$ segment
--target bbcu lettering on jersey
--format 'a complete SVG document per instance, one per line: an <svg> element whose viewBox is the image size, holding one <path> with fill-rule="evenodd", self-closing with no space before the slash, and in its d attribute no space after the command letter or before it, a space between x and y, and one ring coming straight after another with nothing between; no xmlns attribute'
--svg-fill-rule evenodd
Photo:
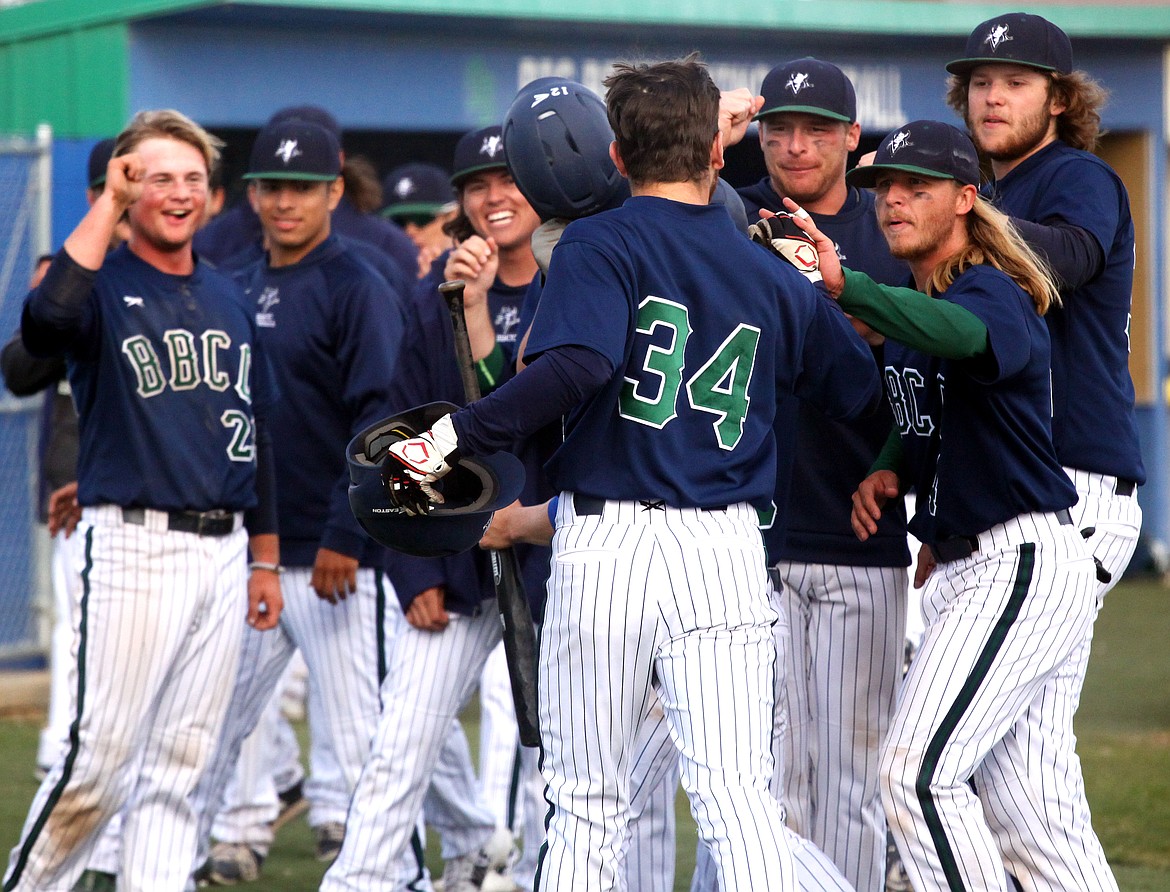
<svg viewBox="0 0 1170 892"><path fill-rule="evenodd" d="M899 432L903 436L930 437L936 428L932 415L923 410L930 400L931 396L927 390L925 376L916 368L897 368L886 365L884 373L887 394ZM936 376L938 384L938 404L942 406L945 377L939 372Z"/></svg>
<svg viewBox="0 0 1170 892"><path fill-rule="evenodd" d="M252 346L246 343L233 350L231 337L223 330L209 329L198 335L184 329L169 329L164 334L167 373L154 343L145 335L135 335L122 341L122 352L129 362L137 380L137 394L145 399L156 396L169 389L176 392L193 390L202 384L217 392L224 392L231 386L245 403L251 404L250 381Z"/></svg>

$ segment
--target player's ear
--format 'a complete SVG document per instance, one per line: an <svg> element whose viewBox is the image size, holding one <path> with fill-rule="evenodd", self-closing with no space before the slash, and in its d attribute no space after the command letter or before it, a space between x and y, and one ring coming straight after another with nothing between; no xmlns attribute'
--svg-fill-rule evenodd
<svg viewBox="0 0 1170 892"><path fill-rule="evenodd" d="M956 198L956 213L960 215L965 215L971 211L978 197L978 191L975 186L965 184L959 188Z"/></svg>
<svg viewBox="0 0 1170 892"><path fill-rule="evenodd" d="M722 131L717 131L712 143L710 159L710 163L713 170L720 170L725 166L724 153L723 136Z"/></svg>
<svg viewBox="0 0 1170 892"><path fill-rule="evenodd" d="M339 177L328 184L328 205L331 212L336 209L344 193L344 179Z"/></svg>
<svg viewBox="0 0 1170 892"><path fill-rule="evenodd" d="M257 193L257 182L253 180L248 182L247 192L248 200L254 212L258 214L259 212L259 205Z"/></svg>
<svg viewBox="0 0 1170 892"><path fill-rule="evenodd" d="M851 152L857 149L859 143L861 130L859 122L856 121L848 125L846 132L846 138L845 143L847 151Z"/></svg>
<svg viewBox="0 0 1170 892"><path fill-rule="evenodd" d="M609 155L619 173L624 177L628 179L628 174L616 140L612 140L609 149Z"/></svg>

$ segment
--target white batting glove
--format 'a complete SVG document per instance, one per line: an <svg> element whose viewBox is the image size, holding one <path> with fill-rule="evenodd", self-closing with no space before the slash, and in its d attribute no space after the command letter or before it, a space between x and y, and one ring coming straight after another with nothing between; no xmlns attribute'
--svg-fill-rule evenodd
<svg viewBox="0 0 1170 892"><path fill-rule="evenodd" d="M793 222L792 215L787 213L780 213L773 217L762 219L750 226L748 232L751 239L760 244L796 268L811 282L815 284L823 280L819 269L819 256L815 242Z"/></svg>
<svg viewBox="0 0 1170 892"><path fill-rule="evenodd" d="M413 438L397 442L389 447L388 456L401 465L400 473L387 469L386 480L392 499L409 514L425 513L430 507L411 495L416 488L421 490L429 503L440 504L444 501L443 495L430 485L451 471L452 465L448 460L458 449L457 437L451 421L451 415L447 415L438 420L431 429Z"/></svg>

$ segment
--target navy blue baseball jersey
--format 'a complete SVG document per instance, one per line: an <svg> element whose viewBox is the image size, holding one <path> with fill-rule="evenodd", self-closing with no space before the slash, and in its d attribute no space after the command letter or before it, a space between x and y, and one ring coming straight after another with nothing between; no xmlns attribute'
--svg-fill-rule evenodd
<svg viewBox="0 0 1170 892"><path fill-rule="evenodd" d="M1058 511L1076 503L1076 493L1056 456L1051 440L1050 338L1043 320L1036 312L1032 298L1004 273L987 266L974 266L962 273L940 298L964 307L985 323L990 351L971 360L946 360L919 352L893 341L886 341L885 386L902 440L905 472L917 491L916 512L908 528L920 541L933 544L953 536L973 536L1022 513Z"/></svg>
<svg viewBox="0 0 1170 892"><path fill-rule="evenodd" d="M776 447L772 425L778 393L793 393L821 404L832 415L844 417L873 409L877 374L870 352L838 308L797 272L741 236L722 207L693 205L638 195L618 209L570 224L555 250L526 351L531 360L547 349L573 345L588 348L606 359L615 371L609 383L565 418L565 441L548 463L549 477L557 488L606 498L661 500L674 507L710 507L747 501L763 511L770 507L775 483ZM735 283L712 278L710 269L739 269Z"/></svg>
<svg viewBox="0 0 1170 892"><path fill-rule="evenodd" d="M1145 473L1140 452L1134 408L1135 394L1128 366L1130 312L1135 254L1134 230L1126 188L1115 172L1094 155L1056 141L1020 163L1008 175L984 188L1000 209L1012 216L1042 224L1068 223L1088 231L1104 251L1105 263L1099 275L1079 288L1062 292L1063 307L1053 307L1046 316L1052 339L1053 441L1060 460L1066 466L1144 483Z"/></svg>
<svg viewBox="0 0 1170 892"><path fill-rule="evenodd" d="M860 566L907 566L910 562L906 536L906 515L902 502L889 504L879 520L877 533L861 543L851 529L851 498L857 483L865 477L888 435L893 418L888 403L868 417L844 421L830 418L813 403L787 397L778 409L777 437L785 426L796 430L796 446L789 453L781 449L776 498L782 521L764 529L770 564L780 560ZM819 229L832 239L843 265L863 271L880 284L906 285L910 273L905 263L892 257L877 223L872 192L850 187L843 208L835 215L811 214ZM747 204L775 211L785 210L768 177L759 183L741 190ZM879 369L882 362L882 347L872 348Z"/></svg>
<svg viewBox="0 0 1170 892"><path fill-rule="evenodd" d="M267 415L274 442L282 561L291 566L313 566L319 546L359 559L363 566L382 566L383 550L364 534L349 508L345 449L350 438L378 420L392 414L405 397L397 391L394 371L405 327L404 301L336 235L329 237L296 264L272 269L265 258L239 274L239 280L254 308L260 340L269 358L283 398Z"/></svg>
<svg viewBox="0 0 1170 892"><path fill-rule="evenodd" d="M49 278L27 298L22 325L26 342L40 351L65 350L81 427L78 501L83 505L111 504L169 510L242 510L256 504L254 414L272 410L274 390L266 358L257 340L254 320L239 286L201 261L188 276L166 274L122 247L109 254L94 277L91 297L82 307L81 317L62 328L45 291Z"/></svg>

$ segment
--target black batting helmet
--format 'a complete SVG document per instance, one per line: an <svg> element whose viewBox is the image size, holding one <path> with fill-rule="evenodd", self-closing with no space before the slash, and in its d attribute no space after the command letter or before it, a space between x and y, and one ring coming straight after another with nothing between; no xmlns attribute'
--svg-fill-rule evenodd
<svg viewBox="0 0 1170 892"><path fill-rule="evenodd" d="M524 481L523 465L513 456L502 452L486 456L459 458L448 474L432 485L444 498L444 503L434 505L428 515L410 516L392 503L387 492L383 469L390 445L430 429L440 418L457 410L453 404L436 401L375 423L352 439L346 450L351 484L348 491L351 508L360 525L376 542L395 550L417 556L440 557L458 554L475 546L489 523L493 511L510 503L518 497Z"/></svg>
<svg viewBox="0 0 1170 892"><path fill-rule="evenodd" d="M619 205L629 194L628 184L616 169L609 155L609 146L613 139L604 103L596 94L581 84L564 78L544 77L533 81L519 91L504 119L503 137L507 166L518 188L543 221L555 218L576 219Z"/></svg>

